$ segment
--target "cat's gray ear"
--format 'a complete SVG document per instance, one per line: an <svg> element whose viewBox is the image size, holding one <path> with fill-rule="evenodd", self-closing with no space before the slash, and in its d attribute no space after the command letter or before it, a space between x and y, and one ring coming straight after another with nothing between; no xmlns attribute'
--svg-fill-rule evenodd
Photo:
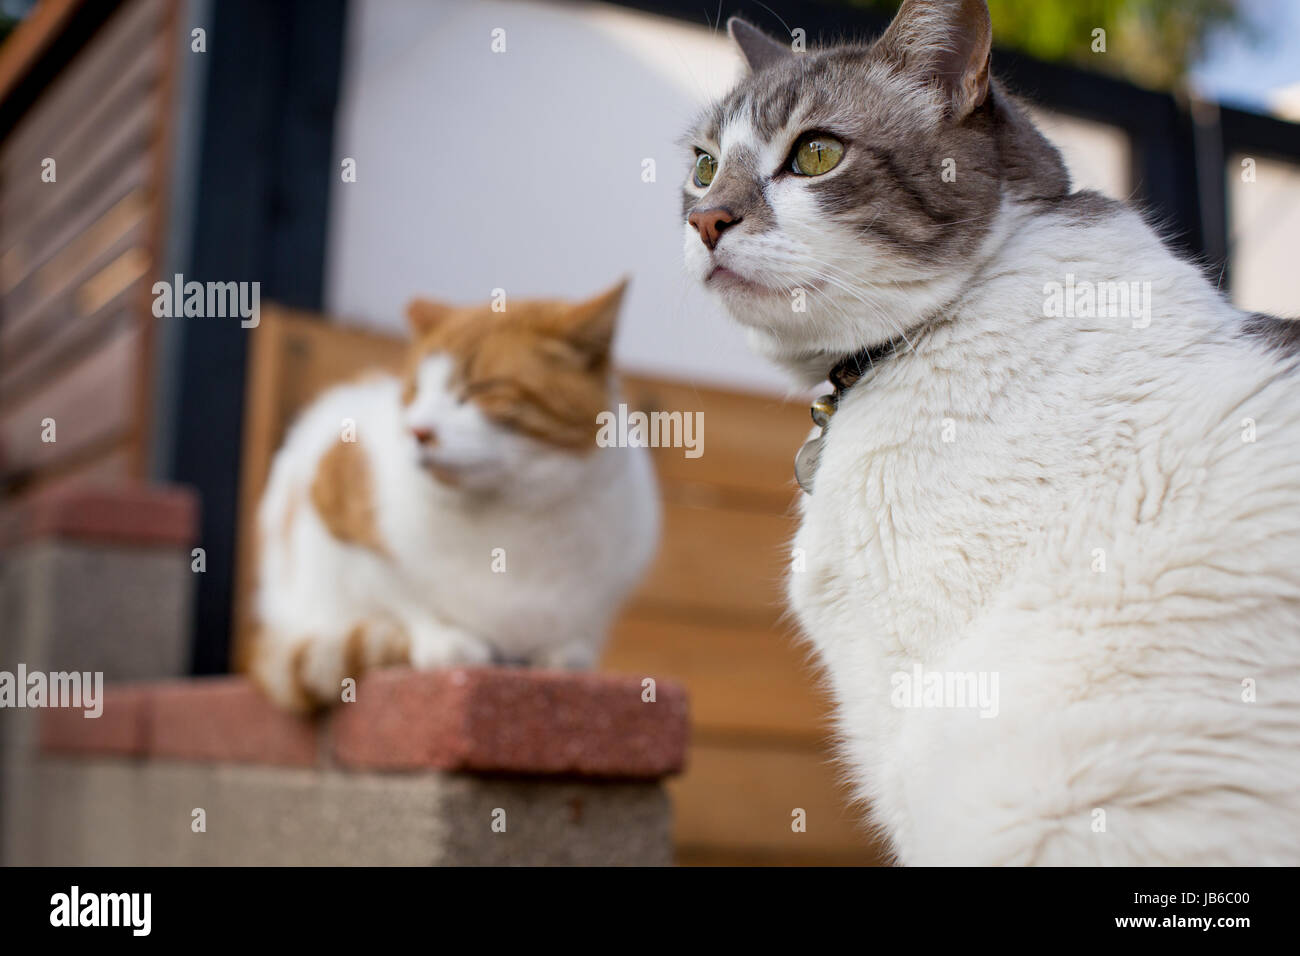
<svg viewBox="0 0 1300 956"><path fill-rule="evenodd" d="M794 55L791 47L771 37L739 17L732 16L727 23L728 34L737 45L751 71L758 71L764 67Z"/></svg>
<svg viewBox="0 0 1300 956"><path fill-rule="evenodd" d="M991 22L986 0L904 0L898 14L875 48L892 59L898 67L936 85L946 97L949 114L959 121L985 102L988 95L992 33Z"/></svg>

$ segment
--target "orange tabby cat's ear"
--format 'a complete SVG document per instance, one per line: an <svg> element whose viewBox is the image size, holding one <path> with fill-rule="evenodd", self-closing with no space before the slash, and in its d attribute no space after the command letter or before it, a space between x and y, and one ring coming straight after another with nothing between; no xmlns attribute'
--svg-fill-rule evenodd
<svg viewBox="0 0 1300 956"><path fill-rule="evenodd" d="M612 288L591 299L574 305L560 317L557 332L568 342L594 358L607 357L611 346L617 318L628 281L626 277Z"/></svg>
<svg viewBox="0 0 1300 956"><path fill-rule="evenodd" d="M437 326L454 310L453 306L427 299L414 299L407 305L407 315L408 323L413 334L418 337L427 333Z"/></svg>

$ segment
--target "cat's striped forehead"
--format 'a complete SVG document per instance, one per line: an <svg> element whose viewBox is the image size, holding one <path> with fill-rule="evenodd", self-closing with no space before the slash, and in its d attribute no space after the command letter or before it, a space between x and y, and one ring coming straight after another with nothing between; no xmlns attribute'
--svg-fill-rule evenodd
<svg viewBox="0 0 1300 956"><path fill-rule="evenodd" d="M787 61L748 75L731 93L707 109L692 134L697 143L718 146L725 151L734 143L752 148L818 127L850 133L871 125L880 126L885 133L894 135L919 131L935 119L932 99L913 80L896 72L882 59L874 56L872 46L855 46L793 56Z"/></svg>
<svg viewBox="0 0 1300 956"><path fill-rule="evenodd" d="M554 445L585 450L592 447L599 413L609 407L611 340L624 288L622 284L590 300L576 303L553 300L511 300L508 310L497 311L490 305L458 307L417 299L408 310L414 329L403 381L402 403L409 407L425 387L454 394L460 400L474 403L490 420ZM438 358L439 375L421 378L430 358Z"/></svg>
<svg viewBox="0 0 1300 956"><path fill-rule="evenodd" d="M690 138L692 147L712 154L719 164L709 185L703 188L688 176L682 194L684 220L699 208L723 208L744 222L729 245L734 249L745 237L779 232L783 240L836 227L840 248L870 245L921 266L975 251L999 202L1002 176L997 131L990 112L985 109L956 122L948 113L948 100L930 72L909 68L907 58L880 44L870 45L849 46L787 56L750 72L731 93L707 110ZM844 145L843 160L827 175L802 178L796 188L783 178L798 137L814 132L836 136Z"/></svg>

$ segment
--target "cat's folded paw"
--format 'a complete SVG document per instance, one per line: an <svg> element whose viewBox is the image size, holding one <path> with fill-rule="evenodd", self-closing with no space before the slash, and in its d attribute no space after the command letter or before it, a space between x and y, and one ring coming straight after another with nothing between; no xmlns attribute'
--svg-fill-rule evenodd
<svg viewBox="0 0 1300 956"><path fill-rule="evenodd" d="M543 669L574 670L588 670L594 668L599 658L600 644L593 641L575 641L539 652L533 659L534 666Z"/></svg>
<svg viewBox="0 0 1300 956"><path fill-rule="evenodd" d="M419 627L413 627L410 651L410 663L415 668L428 670L458 666L486 666L493 661L492 649L489 644L468 632L450 625L427 624Z"/></svg>
<svg viewBox="0 0 1300 956"><path fill-rule="evenodd" d="M319 653L313 653L313 641L305 639L291 644L264 642L257 646L250 669L250 677L273 702L284 709L302 713L309 713L333 702L339 697L331 690L327 698L327 691L319 682Z"/></svg>
<svg viewBox="0 0 1300 956"><path fill-rule="evenodd" d="M379 620L354 624L345 635L325 639L314 637L268 639L258 640L250 671L252 678L275 703L290 710L308 712L335 705L344 699L345 679L358 680L368 669L407 663L409 659L407 635L391 621Z"/></svg>

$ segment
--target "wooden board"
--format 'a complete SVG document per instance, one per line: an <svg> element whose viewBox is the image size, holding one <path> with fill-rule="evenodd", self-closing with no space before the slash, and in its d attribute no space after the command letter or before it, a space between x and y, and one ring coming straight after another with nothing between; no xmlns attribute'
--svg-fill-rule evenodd
<svg viewBox="0 0 1300 956"><path fill-rule="evenodd" d="M11 481L61 466L93 450L128 437L132 426L135 378L139 372L139 331L129 328L120 330L100 349L64 371L37 394L0 412L0 445L3 449L4 478ZM48 420L54 421L54 442L43 441L44 424Z"/></svg>
<svg viewBox="0 0 1300 956"><path fill-rule="evenodd" d="M792 455L806 438L811 426L807 405L769 397L635 376L625 376L624 391L629 407L646 411L680 411L700 415L703 425L701 453L697 458L687 457L680 448L658 448L653 453L658 471L664 483L678 485L676 497L708 506L724 500L735 508L782 514L789 509L797 490L792 471Z"/></svg>
<svg viewBox="0 0 1300 956"><path fill-rule="evenodd" d="M0 97L6 97L18 82L26 75L54 41L83 0L42 0L29 15L0 46Z"/></svg>
<svg viewBox="0 0 1300 956"><path fill-rule="evenodd" d="M698 862L708 862L709 853L763 855L779 860L784 852L805 862L852 862L875 865L884 861L880 850L860 823L860 815L849 806L840 771L825 751L786 747L757 740L743 741L731 738L718 742L701 733L688 754L688 772L668 785L675 805L674 844ZM806 830L797 833L793 827L796 811L802 811Z"/></svg>
<svg viewBox="0 0 1300 956"><path fill-rule="evenodd" d="M791 517L742 510L722 504L712 507L679 504L673 500L672 481L663 479L665 502L663 512L663 538L657 558L645 582L633 597L633 606L639 610L673 613L693 619L738 622L759 626L774 626L784 611L783 580L788 542L796 527Z"/></svg>
<svg viewBox="0 0 1300 956"><path fill-rule="evenodd" d="M136 481L147 474L148 416L152 401L152 318L148 290L162 251L171 96L174 84L177 4L172 0L129 0L118 5L84 46L42 89L0 144L0 479L7 494L78 481ZM0 51L0 92L27 70L73 13L76 5L45 0ZM42 443L40 422L50 417L56 421L57 442ZM42 164L47 157L56 163L55 181L44 182Z"/></svg>
<svg viewBox="0 0 1300 956"><path fill-rule="evenodd" d="M28 492L54 492L74 486L118 486L132 481L134 460L130 443L125 439L114 444L110 444L65 466L45 471L27 488Z"/></svg>
<svg viewBox="0 0 1300 956"><path fill-rule="evenodd" d="M617 621L601 663L604 669L631 674L672 678L682 681L690 692L693 727L699 732L727 735L754 734L772 741L783 741L816 748L824 744L829 706L818 688L816 672L793 637L782 628L764 629L694 620L689 616L654 616L632 609Z"/></svg>

